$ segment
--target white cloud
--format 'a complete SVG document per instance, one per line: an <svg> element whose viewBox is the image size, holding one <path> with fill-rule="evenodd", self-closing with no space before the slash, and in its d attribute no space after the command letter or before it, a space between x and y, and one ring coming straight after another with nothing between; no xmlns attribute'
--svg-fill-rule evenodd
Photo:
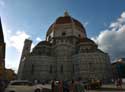
<svg viewBox="0 0 125 92"><path fill-rule="evenodd" d="M2 25L3 23L3 29L4 35L6 46L6 68L10 68L14 70L15 70L16 74L17 73L19 62L20 64L19 60L20 61L21 54L24 42L25 39L30 37L31 36L26 33L27 32L21 31L17 31L14 33L13 31L9 30L8 31L7 24L6 26L3 22ZM14 47L16 49L13 49ZM13 53L12 51L13 50Z"/></svg>
<svg viewBox="0 0 125 92"><path fill-rule="evenodd" d="M110 28L118 28L121 24L118 23L118 22L114 22L110 24Z"/></svg>
<svg viewBox="0 0 125 92"><path fill-rule="evenodd" d="M124 11L121 15L121 18L125 18L125 13Z"/></svg>
<svg viewBox="0 0 125 92"><path fill-rule="evenodd" d="M116 22L112 22L107 29L103 31L96 37L92 38L97 44L98 44L99 48L108 53L109 53L109 56L110 54L112 60L117 59L115 58L125 57L125 12L122 13L120 18L118 18Z"/></svg>
<svg viewBox="0 0 125 92"><path fill-rule="evenodd" d="M87 22L85 22L83 23L84 27L88 27L86 26L90 23Z"/></svg>
<svg viewBox="0 0 125 92"><path fill-rule="evenodd" d="M2 23L3 27L4 36L6 44L7 49L8 48L11 48L12 47L16 49L19 53L23 51L22 50L24 43L25 39L30 38L30 35L25 32L26 31L21 31L19 30L14 33L12 30L8 30L8 29L4 23Z"/></svg>
<svg viewBox="0 0 125 92"><path fill-rule="evenodd" d="M31 36L24 31L13 31L9 29L8 28L7 24L3 23L5 22L3 20L2 24L4 36L5 41L6 45L6 57L5 58L6 68L10 68L14 70L16 71L14 72L17 72L19 63L20 63L20 59L23 46L24 42L25 39L31 37ZM34 44L32 44L32 47L34 47Z"/></svg>
<svg viewBox="0 0 125 92"><path fill-rule="evenodd" d="M42 41L43 40L39 37L37 37L36 40L36 41L40 42L38 41Z"/></svg>
<svg viewBox="0 0 125 92"><path fill-rule="evenodd" d="M17 67L13 66L12 65L12 64L7 63L6 66L7 69L11 69L14 70L15 73L17 73ZM17 65L16 63L15 65Z"/></svg>
<svg viewBox="0 0 125 92"><path fill-rule="evenodd" d="M9 45L15 48L20 52L21 52L24 44L25 39L30 37L30 35L29 35L23 31L17 31L14 35L9 38L9 43L10 41Z"/></svg>

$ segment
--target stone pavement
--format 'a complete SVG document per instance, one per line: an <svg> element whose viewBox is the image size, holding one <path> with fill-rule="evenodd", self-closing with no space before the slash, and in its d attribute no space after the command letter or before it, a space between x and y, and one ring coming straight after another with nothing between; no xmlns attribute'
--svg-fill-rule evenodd
<svg viewBox="0 0 125 92"><path fill-rule="evenodd" d="M107 85L103 85L100 89L92 90L87 90L84 92L125 92L125 84L122 85L122 89L118 88L113 84L109 84Z"/></svg>

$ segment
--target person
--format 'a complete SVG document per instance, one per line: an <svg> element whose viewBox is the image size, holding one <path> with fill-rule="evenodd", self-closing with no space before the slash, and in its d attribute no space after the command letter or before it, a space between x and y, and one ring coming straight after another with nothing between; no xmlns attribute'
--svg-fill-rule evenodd
<svg viewBox="0 0 125 92"><path fill-rule="evenodd" d="M76 83L75 86L76 92L85 92L84 86L81 82L81 79L79 78Z"/></svg>
<svg viewBox="0 0 125 92"><path fill-rule="evenodd" d="M118 78L116 81L116 84L117 88L122 88L122 79Z"/></svg>
<svg viewBox="0 0 125 92"><path fill-rule="evenodd" d="M59 81L55 81L55 83L54 92L59 92Z"/></svg>
<svg viewBox="0 0 125 92"><path fill-rule="evenodd" d="M122 88L122 79L120 77L118 80L119 87Z"/></svg>
<svg viewBox="0 0 125 92"><path fill-rule="evenodd" d="M69 85L69 92L76 92L75 87L75 81L73 79Z"/></svg>
<svg viewBox="0 0 125 92"><path fill-rule="evenodd" d="M58 84L59 88L59 92L63 92L63 84L61 80L59 82L59 86Z"/></svg>
<svg viewBox="0 0 125 92"><path fill-rule="evenodd" d="M3 84L2 86L2 81L0 79L0 92L2 92L2 88Z"/></svg>
<svg viewBox="0 0 125 92"><path fill-rule="evenodd" d="M5 85L4 81L0 80L0 92L4 92L5 86Z"/></svg>
<svg viewBox="0 0 125 92"><path fill-rule="evenodd" d="M53 79L51 84L52 92L56 91L55 90L55 81Z"/></svg>
<svg viewBox="0 0 125 92"><path fill-rule="evenodd" d="M68 81L63 81L63 92L69 92L69 88Z"/></svg>
<svg viewBox="0 0 125 92"><path fill-rule="evenodd" d="M119 81L120 87L122 90L122 79L120 77Z"/></svg>
<svg viewBox="0 0 125 92"><path fill-rule="evenodd" d="M38 84L38 80L34 80L34 83L37 84Z"/></svg>

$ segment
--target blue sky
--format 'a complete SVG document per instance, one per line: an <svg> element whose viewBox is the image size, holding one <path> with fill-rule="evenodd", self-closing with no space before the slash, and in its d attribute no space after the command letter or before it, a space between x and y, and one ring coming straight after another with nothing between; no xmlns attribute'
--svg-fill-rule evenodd
<svg viewBox="0 0 125 92"><path fill-rule="evenodd" d="M78 20L85 26L88 37L94 40L99 46L99 48L106 52L111 56L111 60L113 60L116 58L123 57L125 54L124 48L125 46L122 42L124 41L125 37L124 33L125 33L124 27L125 23L125 0L0 0L0 15L2 20L5 37L5 41L7 45L6 48L6 67L11 68L12 68L17 71L19 63L20 56L23 44L23 42L25 38L29 38L33 40L33 45L34 45L40 41L45 39L46 32L51 24L55 21L57 17L62 16L65 10L69 10L68 11L70 15ZM115 45L122 44L121 47ZM116 40L111 40L111 39L115 39ZM117 54L113 54L116 53L117 52ZM116 49L117 46L117 50Z"/></svg>

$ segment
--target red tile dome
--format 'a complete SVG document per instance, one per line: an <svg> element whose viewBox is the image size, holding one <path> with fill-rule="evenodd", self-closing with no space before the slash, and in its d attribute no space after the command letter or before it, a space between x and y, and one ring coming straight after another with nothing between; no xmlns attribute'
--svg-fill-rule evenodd
<svg viewBox="0 0 125 92"><path fill-rule="evenodd" d="M82 24L83 23L81 23L77 20L73 18L70 16L69 15L66 11L64 14L64 16L62 16L58 17L54 23L50 26L48 31L47 34L48 36L52 31L53 27L54 27L59 24L67 24L70 23L68 24L72 23L76 26L77 26L82 29L83 29L83 31L86 35L85 29Z"/></svg>

